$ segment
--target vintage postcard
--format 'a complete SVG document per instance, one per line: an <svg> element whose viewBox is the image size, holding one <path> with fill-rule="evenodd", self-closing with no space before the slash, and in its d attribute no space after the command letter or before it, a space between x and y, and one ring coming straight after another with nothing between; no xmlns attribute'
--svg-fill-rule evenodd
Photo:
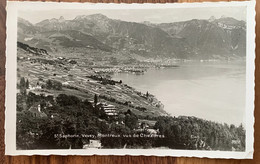
<svg viewBox="0 0 260 164"><path fill-rule="evenodd" d="M63 155L143 155L224 158L235 158L240 159L253 157L254 129L254 86L255 32L255 1L239 2L154 4L104 4L82 3L26 2L8 2L7 7L6 92L6 120L5 129L6 155L31 155L35 154L46 155L52 154Z"/></svg>

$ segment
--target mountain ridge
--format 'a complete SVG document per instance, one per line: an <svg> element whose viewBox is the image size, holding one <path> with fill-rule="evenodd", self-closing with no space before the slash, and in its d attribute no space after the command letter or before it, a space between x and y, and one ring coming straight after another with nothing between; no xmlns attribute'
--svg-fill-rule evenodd
<svg viewBox="0 0 260 164"><path fill-rule="evenodd" d="M33 25L28 21L21 19L18 20L18 40L27 44L32 45L38 48L44 48L52 51L51 47L55 46L59 49L66 49L66 47L73 47L68 44L73 45L76 47L91 48L89 44L85 44L85 42L90 43L92 39L97 41L90 45L99 51L119 52L126 51L130 54L135 54L149 58L155 58L159 57L164 58L191 59L219 59L236 58L245 56L246 40L246 27L244 21L240 21L230 17L224 17L217 19L213 17L207 20L202 20L194 19L187 21L168 23L154 24L145 22L141 23L133 22L128 22L119 20L111 19L104 15L100 14L95 14L91 15L80 15L71 20L65 20L64 17L47 19ZM55 44L53 40L46 34L50 32L57 33L65 33L72 30L77 31L82 34L78 35L68 36L72 37L69 43L67 44ZM82 40L82 43L78 43L78 41L81 35L89 36ZM33 38L29 40L25 38ZM95 43L99 45L94 46ZM66 41L60 41L63 43Z"/></svg>

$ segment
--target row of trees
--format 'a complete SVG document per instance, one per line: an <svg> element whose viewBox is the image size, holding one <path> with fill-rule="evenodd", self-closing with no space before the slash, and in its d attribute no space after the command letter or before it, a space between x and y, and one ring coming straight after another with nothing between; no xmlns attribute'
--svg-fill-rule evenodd
<svg viewBox="0 0 260 164"><path fill-rule="evenodd" d="M61 90L62 88L62 83L58 81L47 79L49 80L47 80L45 85L42 85L42 88L51 89L57 90ZM21 93L23 93L25 89L26 92L26 89L29 89L29 80L24 78L25 77L21 77L20 81L18 85L18 88L20 89ZM37 85L39 85L38 82Z"/></svg>
<svg viewBox="0 0 260 164"><path fill-rule="evenodd" d="M171 117L159 117L159 120L155 123L155 128L159 130L161 134L165 135L166 138L162 144L171 148L184 149L199 149L216 150L220 150L231 151L233 147L238 151L245 151L245 130L242 125L236 127L233 125L229 126L226 124L221 124L201 119L194 117L179 117L175 118ZM233 144L235 140L236 144Z"/></svg>
<svg viewBox="0 0 260 164"><path fill-rule="evenodd" d="M26 80L23 76L20 80L20 82L18 86L19 86L19 89L29 89L29 82L27 78Z"/></svg>
<svg viewBox="0 0 260 164"><path fill-rule="evenodd" d="M95 80L102 82L100 83L104 85L110 84L111 85L115 85L116 83L121 84L122 82L122 80L118 81L112 80L107 78L101 77L103 76L91 75L92 76L87 76L87 77L92 79Z"/></svg>
<svg viewBox="0 0 260 164"><path fill-rule="evenodd" d="M26 89L29 89L29 80L24 78L25 77L21 77L20 82L17 86L18 89L20 89L20 93L23 95L27 94L26 93Z"/></svg>

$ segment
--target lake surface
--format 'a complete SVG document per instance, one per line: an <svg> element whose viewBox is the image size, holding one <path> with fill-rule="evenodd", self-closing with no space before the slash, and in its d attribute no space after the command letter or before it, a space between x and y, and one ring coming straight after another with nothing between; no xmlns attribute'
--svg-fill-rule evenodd
<svg viewBox="0 0 260 164"><path fill-rule="evenodd" d="M148 92L156 96L164 105L164 110L173 116L178 116L182 115L187 116L194 116L221 123L225 123L238 125L242 123L244 124L245 116L246 66L245 62L235 63L206 63L195 62L191 63L179 63L179 67L175 68L153 69L149 69L144 75L140 75L121 73L113 75L113 80L122 80L124 83L129 85L144 93Z"/></svg>

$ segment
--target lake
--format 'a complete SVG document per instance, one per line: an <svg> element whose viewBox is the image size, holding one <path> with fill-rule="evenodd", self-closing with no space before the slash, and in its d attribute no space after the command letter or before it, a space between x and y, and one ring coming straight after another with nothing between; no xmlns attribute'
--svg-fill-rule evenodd
<svg viewBox="0 0 260 164"><path fill-rule="evenodd" d="M164 110L173 116L178 116L182 115L187 116L193 116L221 123L225 123L238 125L245 122L245 108L246 66L245 62L228 63L230 62L223 63L211 62L204 63L198 62L192 62L188 63L178 63L179 67L171 68L157 69L153 68L148 70L145 74L139 75L124 73L113 74L113 80L121 80L125 83L144 93L148 92L156 96L164 105Z"/></svg>

